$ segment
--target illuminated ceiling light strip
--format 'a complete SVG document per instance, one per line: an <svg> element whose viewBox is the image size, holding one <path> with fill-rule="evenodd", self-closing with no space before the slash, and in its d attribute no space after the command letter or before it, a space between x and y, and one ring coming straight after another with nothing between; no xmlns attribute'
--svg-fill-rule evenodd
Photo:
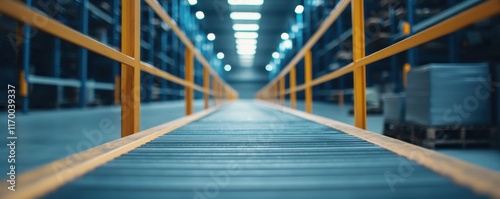
<svg viewBox="0 0 500 199"><path fill-rule="evenodd" d="M199 20L204 19L205 16L203 12L201 11L197 11L195 14L197 19L201 19Z"/></svg>
<svg viewBox="0 0 500 199"><path fill-rule="evenodd" d="M233 26L233 30L238 31L255 31L259 30L259 25L257 24L234 24Z"/></svg>
<svg viewBox="0 0 500 199"><path fill-rule="evenodd" d="M236 45L236 47L238 50L243 49L252 49L254 50L258 47L255 45Z"/></svg>
<svg viewBox="0 0 500 199"><path fill-rule="evenodd" d="M295 13L298 14L302 14L304 10L304 7L301 5L297 5L295 9Z"/></svg>
<svg viewBox="0 0 500 199"><path fill-rule="evenodd" d="M257 40L253 39L236 39L236 44L255 44L253 45L257 44Z"/></svg>
<svg viewBox="0 0 500 199"><path fill-rule="evenodd" d="M272 71L274 67L272 65L268 64L269 65L266 65L265 69L268 71Z"/></svg>
<svg viewBox="0 0 500 199"><path fill-rule="evenodd" d="M234 20L259 20L261 18L261 14L257 12L233 12L230 14L230 18Z"/></svg>
<svg viewBox="0 0 500 199"><path fill-rule="evenodd" d="M231 5L262 5L264 2L264 0L228 0L228 4Z"/></svg>
<svg viewBox="0 0 500 199"><path fill-rule="evenodd" d="M254 39L258 38L258 33L254 32L237 32L234 34L235 38L245 38Z"/></svg>
<svg viewBox="0 0 500 199"><path fill-rule="evenodd" d="M237 54L244 55L253 55L257 52L254 50L248 51L246 50L239 50L238 49Z"/></svg>
<svg viewBox="0 0 500 199"><path fill-rule="evenodd" d="M281 35L281 39L286 40L290 39L289 38L289 34L287 33L282 33Z"/></svg>

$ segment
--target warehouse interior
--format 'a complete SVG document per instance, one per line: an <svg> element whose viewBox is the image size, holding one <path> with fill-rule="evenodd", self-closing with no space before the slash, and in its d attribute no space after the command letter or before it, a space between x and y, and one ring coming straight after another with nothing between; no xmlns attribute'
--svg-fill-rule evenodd
<svg viewBox="0 0 500 199"><path fill-rule="evenodd" d="M169 0L7 0L0 5L0 92L6 95L0 98L1 126L5 133L0 150L0 169L8 174L3 178L0 198L313 198L500 198L500 44L500 0Z"/></svg>

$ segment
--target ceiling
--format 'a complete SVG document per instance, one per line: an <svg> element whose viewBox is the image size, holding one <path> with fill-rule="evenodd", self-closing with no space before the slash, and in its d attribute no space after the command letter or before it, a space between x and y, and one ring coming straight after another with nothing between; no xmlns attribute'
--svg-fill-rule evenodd
<svg viewBox="0 0 500 199"><path fill-rule="evenodd" d="M217 36L214 42L214 48L215 52L223 52L225 56L222 61L223 65L228 64L232 66L232 70L228 72L227 77L228 81L267 81L267 72L264 68L269 62L281 39L280 35L287 30L295 14L294 9L297 4L296 0L265 0L262 6L252 6L248 5L242 6L229 5L227 0L199 0L195 7L195 9L205 12L205 18L201 20L202 29L207 33L213 33ZM233 19L230 18L230 13L234 11L241 12L260 12L261 17L258 21L259 26L256 53L251 67L247 66L241 66L236 47L233 27Z"/></svg>

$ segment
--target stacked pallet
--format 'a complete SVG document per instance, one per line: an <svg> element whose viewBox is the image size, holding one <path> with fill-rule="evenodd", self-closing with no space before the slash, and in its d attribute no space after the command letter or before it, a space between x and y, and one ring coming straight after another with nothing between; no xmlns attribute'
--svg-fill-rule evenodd
<svg viewBox="0 0 500 199"><path fill-rule="evenodd" d="M393 137L430 148L450 146L466 147L473 146L491 146L496 133L492 124L492 91L489 75L490 71L488 64L430 64L410 71L408 75L408 80L404 116L404 122L398 122L398 131L384 128L384 134ZM393 116L388 115L385 126L390 126L394 116L400 117L401 112L390 112L386 114L397 114ZM385 106L399 107L400 105L392 99L388 98Z"/></svg>

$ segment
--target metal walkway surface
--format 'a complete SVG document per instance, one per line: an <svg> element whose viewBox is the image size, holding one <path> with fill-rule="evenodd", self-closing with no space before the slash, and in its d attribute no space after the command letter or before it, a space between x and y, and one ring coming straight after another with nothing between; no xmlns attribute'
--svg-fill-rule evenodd
<svg viewBox="0 0 500 199"><path fill-rule="evenodd" d="M222 198L413 198L483 198L469 188L456 184L450 179L434 172L386 149L351 135L321 124L301 118L285 112L273 109L259 103L234 102L200 119L159 137L111 161L106 163L49 193L45 198Z"/></svg>

